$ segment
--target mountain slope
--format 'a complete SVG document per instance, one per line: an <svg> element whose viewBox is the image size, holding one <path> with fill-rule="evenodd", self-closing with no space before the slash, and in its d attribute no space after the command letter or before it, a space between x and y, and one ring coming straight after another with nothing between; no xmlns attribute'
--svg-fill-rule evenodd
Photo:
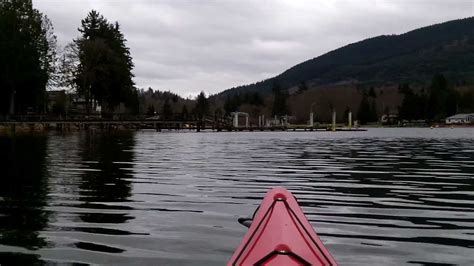
<svg viewBox="0 0 474 266"><path fill-rule="evenodd" d="M385 35L368 39L342 47L297 65L277 76L254 84L232 88L219 94L226 95L250 91L254 92L269 93L273 84L277 82L284 87L292 87L304 81L308 82L312 85L322 85L339 83L343 82L381 84L405 82L422 83L429 81L435 72L443 72L451 80L458 82L472 82L474 77L474 17L463 19L455 20L418 29L399 35Z"/></svg>

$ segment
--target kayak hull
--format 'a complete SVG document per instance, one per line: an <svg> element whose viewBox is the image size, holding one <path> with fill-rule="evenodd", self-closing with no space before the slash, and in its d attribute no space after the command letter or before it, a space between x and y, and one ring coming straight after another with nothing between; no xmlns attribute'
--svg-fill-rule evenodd
<svg viewBox="0 0 474 266"><path fill-rule="evenodd" d="M295 198L290 192L283 188L273 188L265 196L254 217L253 221L238 247L229 261L227 265L284 265L288 266L295 265L337 265L334 259L321 241L299 206Z"/></svg>

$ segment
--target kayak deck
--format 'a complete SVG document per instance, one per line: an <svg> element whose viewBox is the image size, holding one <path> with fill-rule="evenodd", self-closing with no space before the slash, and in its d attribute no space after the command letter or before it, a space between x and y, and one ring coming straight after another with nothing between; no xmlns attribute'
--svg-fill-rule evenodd
<svg viewBox="0 0 474 266"><path fill-rule="evenodd" d="M293 195L284 188L274 188L267 193L255 215L253 221L241 242L228 263L230 265L337 265L335 261L329 252L324 246L311 225L306 218Z"/></svg>

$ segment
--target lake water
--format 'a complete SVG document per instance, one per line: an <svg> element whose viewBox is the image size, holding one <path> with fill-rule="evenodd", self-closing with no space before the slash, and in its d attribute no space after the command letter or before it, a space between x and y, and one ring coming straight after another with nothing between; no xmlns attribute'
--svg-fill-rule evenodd
<svg viewBox="0 0 474 266"><path fill-rule="evenodd" d="M52 133L34 136L20 135L13 137L0 136L0 264L11 262L17 264L50 263L183 265L224 265L245 233L246 228L237 223L237 217L251 215L268 189L275 186L284 186L295 194L308 218L336 260L342 265L426 265L432 263L474 265L474 129L371 129L366 132L294 132L185 133L127 132L112 134L88 132L65 134Z"/></svg>

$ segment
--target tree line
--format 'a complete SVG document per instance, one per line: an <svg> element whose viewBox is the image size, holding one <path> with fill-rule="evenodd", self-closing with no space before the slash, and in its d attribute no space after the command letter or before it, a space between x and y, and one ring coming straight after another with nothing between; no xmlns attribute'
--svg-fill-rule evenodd
<svg viewBox="0 0 474 266"><path fill-rule="evenodd" d="M34 8L31 0L14 0L12 1L0 1L0 114L13 113L23 113L29 111L41 112L45 110L46 88L54 80L56 69L56 38L53 32L52 24L49 18Z"/></svg>
<svg viewBox="0 0 474 266"><path fill-rule="evenodd" d="M376 122L378 121L378 117L376 105L376 100L377 96L375 92L374 87L370 87L369 91L362 90L362 100L361 100L357 114L357 118L360 124L366 124L370 122ZM347 112L348 114L349 110L347 107L345 113L344 117L347 117Z"/></svg>
<svg viewBox="0 0 474 266"><path fill-rule="evenodd" d="M109 22L104 16L93 10L81 21L81 25L78 30L80 36L67 45L58 57L56 39L52 24L48 17L33 7L32 0L10 0L0 2L0 114L24 114L29 112L40 113L47 112L47 87L67 87L85 100L88 113L97 106L101 106L103 112L111 112L118 106L122 104L133 112L138 112L138 92L133 81L133 64L129 49L126 45L126 41L118 22Z"/></svg>
<svg viewBox="0 0 474 266"><path fill-rule="evenodd" d="M474 98L472 92L460 93L450 86L443 74L435 74L430 85L427 89L416 90L412 89L408 83L402 84L399 87L399 91L403 96L402 102L399 108L399 118L405 120L415 120L440 121L447 117L455 114L460 111L469 112L474 112Z"/></svg>
<svg viewBox="0 0 474 266"><path fill-rule="evenodd" d="M250 93L251 92L246 92L241 94L239 93L232 95L227 95L223 108L224 108L225 114L230 114L230 113L235 111L239 111L240 106L244 104L247 104L259 106L263 106L264 104L264 100L260 93L256 92Z"/></svg>

